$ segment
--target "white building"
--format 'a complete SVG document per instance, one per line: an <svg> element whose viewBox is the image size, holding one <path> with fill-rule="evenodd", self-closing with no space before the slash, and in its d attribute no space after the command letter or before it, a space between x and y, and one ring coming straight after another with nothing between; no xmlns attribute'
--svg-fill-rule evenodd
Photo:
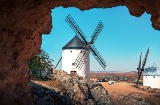
<svg viewBox="0 0 160 105"><path fill-rule="evenodd" d="M155 65L156 66L149 67L144 70L143 79L143 85L146 86L150 86L152 88L160 88L160 69Z"/></svg>
<svg viewBox="0 0 160 105"><path fill-rule="evenodd" d="M110 84L115 84L115 81L112 80L107 83L109 84L112 85Z"/></svg>
<svg viewBox="0 0 160 105"><path fill-rule="evenodd" d="M68 73L75 72L79 75L86 79L89 79L89 75L90 69L89 71L90 67L89 66L90 64L89 55L87 59L83 59L82 63L83 62L85 62L80 70L75 67L74 64L75 61L79 54L82 50L85 50L84 45L84 43L77 37L79 36L76 36L68 42L62 49L62 70L66 71Z"/></svg>

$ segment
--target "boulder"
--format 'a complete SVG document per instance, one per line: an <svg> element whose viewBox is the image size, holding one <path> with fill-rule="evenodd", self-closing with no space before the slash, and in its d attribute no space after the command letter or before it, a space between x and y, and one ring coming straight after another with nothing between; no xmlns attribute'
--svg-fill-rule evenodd
<svg viewBox="0 0 160 105"><path fill-rule="evenodd" d="M54 78L60 81L64 87L66 91L65 91L69 96L72 102L77 105L112 105L114 104L113 101L108 93L103 86L99 83L92 81L83 79L82 77L76 74L68 74L64 71L60 71L56 70L54 72Z"/></svg>

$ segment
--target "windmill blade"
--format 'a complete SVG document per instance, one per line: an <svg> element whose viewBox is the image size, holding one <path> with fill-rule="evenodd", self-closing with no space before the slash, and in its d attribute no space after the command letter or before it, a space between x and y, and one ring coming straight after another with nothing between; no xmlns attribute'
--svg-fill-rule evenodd
<svg viewBox="0 0 160 105"><path fill-rule="evenodd" d="M104 27L102 22L100 21L97 26L94 32L91 37L92 38L90 42L92 44L93 44L99 35L103 28Z"/></svg>
<svg viewBox="0 0 160 105"><path fill-rule="evenodd" d="M62 57L61 57L56 65L54 69L56 69L56 68L62 59Z"/></svg>
<svg viewBox="0 0 160 105"><path fill-rule="evenodd" d="M142 51L141 53L139 61L139 64L137 70L141 68L141 61Z"/></svg>
<svg viewBox="0 0 160 105"><path fill-rule="evenodd" d="M76 68L80 70L86 62L90 52L90 50L88 49L84 50L82 50L76 59L74 63Z"/></svg>
<svg viewBox="0 0 160 105"><path fill-rule="evenodd" d="M141 53L139 61L139 64L137 69L138 71L138 78L141 70L141 61L142 51Z"/></svg>
<svg viewBox="0 0 160 105"><path fill-rule="evenodd" d="M141 70L137 79L137 84L139 84L139 80L141 76L142 72L142 70Z"/></svg>
<svg viewBox="0 0 160 105"><path fill-rule="evenodd" d="M92 43L90 46L90 47L92 54L96 59L102 67L105 71L106 65L106 64L104 60L98 51Z"/></svg>
<svg viewBox="0 0 160 105"><path fill-rule="evenodd" d="M82 60L85 54L85 50L81 50L81 51L76 59L74 63L75 67L79 69L80 64L81 66Z"/></svg>
<svg viewBox="0 0 160 105"><path fill-rule="evenodd" d="M144 67L146 63L149 52L149 48L148 48L146 53L145 56L145 57L143 61L142 67L142 71L144 71Z"/></svg>
<svg viewBox="0 0 160 105"><path fill-rule="evenodd" d="M81 61L79 65L77 65L76 69L77 67L80 71L81 69L86 62L90 52L88 49L87 51L83 57L83 59L82 57L83 61Z"/></svg>
<svg viewBox="0 0 160 105"><path fill-rule="evenodd" d="M71 16L70 14L66 17L65 21L66 19L66 21L69 25L74 31L79 38L84 42L87 43L86 38L86 37L82 31L74 20Z"/></svg>

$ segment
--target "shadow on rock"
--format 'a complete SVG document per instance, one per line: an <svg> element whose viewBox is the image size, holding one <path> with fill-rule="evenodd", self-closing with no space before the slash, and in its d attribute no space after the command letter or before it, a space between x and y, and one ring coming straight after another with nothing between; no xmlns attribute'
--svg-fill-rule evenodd
<svg viewBox="0 0 160 105"><path fill-rule="evenodd" d="M63 96L60 95L60 92L56 92L55 90L44 87L35 83L31 81L30 83L31 87L31 93L35 96L34 99L35 97L34 105L74 105L70 100L70 98L68 94L66 94Z"/></svg>

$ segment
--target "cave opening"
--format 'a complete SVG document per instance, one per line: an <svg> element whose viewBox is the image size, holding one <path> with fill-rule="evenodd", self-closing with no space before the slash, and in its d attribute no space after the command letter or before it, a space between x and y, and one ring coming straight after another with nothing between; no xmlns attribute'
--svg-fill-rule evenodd
<svg viewBox="0 0 160 105"><path fill-rule="evenodd" d="M142 1L134 0L135 1L129 0L88 0L90 1L80 0L79 2L70 0L63 1L51 0L47 1L39 0L29 0L25 1L23 0L20 2L17 0L13 1L9 0L0 0L0 21L0 37L0 57L1 61L0 66L0 83L1 81L0 88L0 104L5 105L10 105L10 104L14 105L18 104L25 105L29 105L33 103L34 98L30 94L30 88L28 84L31 80L31 76L28 65L28 61L36 55L40 53L40 50L42 38L42 34L46 34L50 33L52 27L51 22L55 18L51 19L51 9L59 6L68 7L76 7L82 10L88 10L94 8L102 8L115 9L110 7L120 6L125 5L129 10L131 15L135 16L141 16L145 10L149 14L151 14L152 27L156 30L160 30L160 23L159 25L160 20L159 16L160 12L160 0L145 0L147 1L141 0ZM102 52L102 55L106 55L107 64L110 65L110 63L114 64L113 59L117 59L117 56L110 56L107 51L113 51L113 54L123 51L121 46L121 50L117 52L115 49L117 44L115 46L109 47L111 45L106 43L106 51L104 51L105 48L101 47L97 47L100 52ZM150 37L150 40L154 39L155 43L160 37L154 33L158 33L158 31L154 31ZM140 41L146 41L147 34L143 38L141 31L137 31L140 33L138 38ZM160 44L149 42L153 44L152 50L153 48L156 52L156 54L159 54L159 51L156 46ZM111 38L107 37L107 31L106 34L105 44L108 40L115 41L116 37ZM140 28L144 28L147 26L151 27L151 23L144 25L142 21ZM96 44L98 44L98 41L102 40L100 43L104 42L102 38L103 34L101 34L97 40ZM147 44L146 46L141 48L144 52L148 46ZM106 26L111 26L105 24L105 29L112 30ZM43 37L49 38L53 35L48 36L43 35ZM137 50L136 55L139 56L140 51ZM154 29L149 28L144 31L153 30ZM114 23L118 18L117 16L112 23ZM116 30L117 29L122 26L118 27L114 26ZM49 52L51 55L56 53ZM152 59L158 59L157 56ZM75 15L72 16L78 21L75 17ZM52 28L55 28L54 23ZM61 50L56 50L61 53ZM56 60L53 56L53 58L56 63ZM92 63L93 67L96 64ZM111 31L116 32L115 29ZM132 35L131 39L135 37ZM70 28L69 31L73 32ZM132 43L129 41L128 39L128 43ZM123 31L126 32L126 29ZM92 22L96 24L96 22ZM128 27L131 25L127 25ZM133 31L136 32L137 30Z"/></svg>

